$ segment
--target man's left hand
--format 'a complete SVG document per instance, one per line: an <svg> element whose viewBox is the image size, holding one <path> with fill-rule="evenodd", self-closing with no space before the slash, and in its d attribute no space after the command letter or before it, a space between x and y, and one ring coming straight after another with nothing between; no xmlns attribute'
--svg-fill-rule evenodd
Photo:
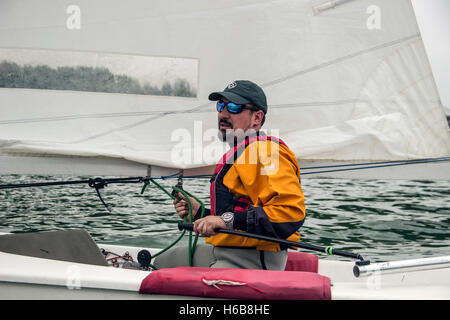
<svg viewBox="0 0 450 320"><path fill-rule="evenodd" d="M209 216L202 218L195 221L193 231L203 236L207 237L216 235L215 229L226 229L226 225L222 218L219 216Z"/></svg>

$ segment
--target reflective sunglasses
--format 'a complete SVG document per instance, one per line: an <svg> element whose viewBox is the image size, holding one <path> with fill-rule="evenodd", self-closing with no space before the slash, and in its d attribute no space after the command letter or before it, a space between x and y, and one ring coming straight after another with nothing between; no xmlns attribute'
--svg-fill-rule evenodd
<svg viewBox="0 0 450 320"><path fill-rule="evenodd" d="M216 107L218 112L222 112L226 106L229 113L235 114L239 114L240 113L245 109L251 110L253 111L257 111L258 109L245 106L245 105L240 104L236 104L232 102L224 102L219 100L217 103Z"/></svg>

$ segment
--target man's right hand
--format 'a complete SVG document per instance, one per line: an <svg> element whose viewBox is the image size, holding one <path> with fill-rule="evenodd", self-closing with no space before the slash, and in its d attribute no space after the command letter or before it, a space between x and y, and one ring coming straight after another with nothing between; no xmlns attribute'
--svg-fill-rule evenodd
<svg viewBox="0 0 450 320"><path fill-rule="evenodd" d="M189 211L189 207L187 202L186 199L183 194L179 193L178 194L181 199L181 200L174 199L174 207L177 213L181 219L184 219L185 216L190 223ZM200 207L200 204L196 200L191 197L189 197L190 203L191 201L192 211L193 217L194 217Z"/></svg>

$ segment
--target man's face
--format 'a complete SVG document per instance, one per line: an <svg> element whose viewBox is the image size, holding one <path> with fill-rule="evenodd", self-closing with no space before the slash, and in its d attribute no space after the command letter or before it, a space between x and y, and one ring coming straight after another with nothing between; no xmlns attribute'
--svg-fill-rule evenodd
<svg viewBox="0 0 450 320"><path fill-rule="evenodd" d="M229 113L226 106L222 111L218 113L218 128L222 135L223 141L227 141L227 136L229 136L230 132L237 134L237 130L244 132L250 129L257 131L261 128L261 121L264 114L262 110L254 111L247 109L242 110L242 112L235 114ZM224 98L220 100L226 103L231 101ZM250 103L245 106L251 107Z"/></svg>

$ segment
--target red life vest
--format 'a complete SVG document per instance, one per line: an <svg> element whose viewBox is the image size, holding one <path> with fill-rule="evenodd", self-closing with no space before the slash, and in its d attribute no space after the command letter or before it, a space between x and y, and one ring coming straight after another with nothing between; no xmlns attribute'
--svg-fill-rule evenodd
<svg viewBox="0 0 450 320"><path fill-rule="evenodd" d="M271 136L261 135L254 135L256 136L247 137L241 142L236 145L225 153L217 165L210 181L210 191L211 215L221 215L226 212L233 212L238 214L246 211L251 202L249 198L245 196L236 197L223 183L224 177L235 161L250 144L257 141L273 141L285 145L285 143L280 139Z"/></svg>

